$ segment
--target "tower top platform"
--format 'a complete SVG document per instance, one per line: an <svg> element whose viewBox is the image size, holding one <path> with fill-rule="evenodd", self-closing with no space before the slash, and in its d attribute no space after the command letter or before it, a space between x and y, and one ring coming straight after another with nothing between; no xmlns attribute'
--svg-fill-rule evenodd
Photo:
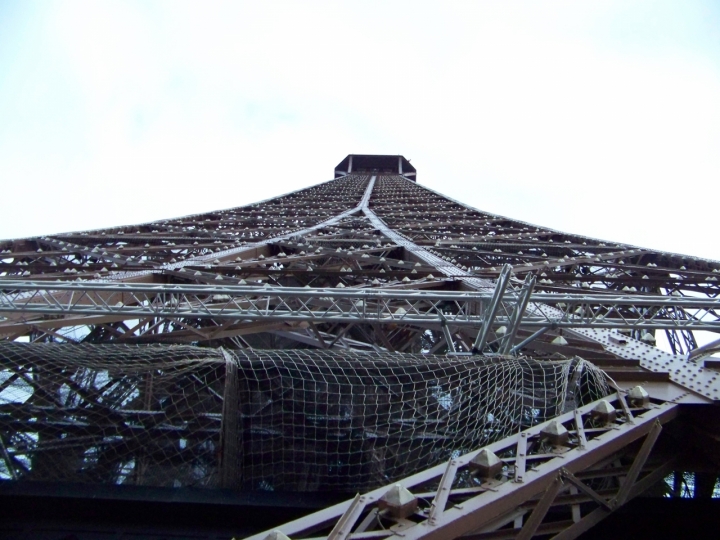
<svg viewBox="0 0 720 540"><path fill-rule="evenodd" d="M397 174L402 175L412 180L416 180L416 170L404 156L398 155L376 155L350 154L339 163L335 168L335 179L353 173L374 173Z"/></svg>

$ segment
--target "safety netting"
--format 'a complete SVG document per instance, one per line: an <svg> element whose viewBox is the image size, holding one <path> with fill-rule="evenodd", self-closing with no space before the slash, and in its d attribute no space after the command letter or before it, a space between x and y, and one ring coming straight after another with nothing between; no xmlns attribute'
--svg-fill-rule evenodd
<svg viewBox="0 0 720 540"><path fill-rule="evenodd" d="M578 358L556 361L542 361L519 357L447 356L302 350L228 350L186 346L38 344L0 343L0 478L21 481L51 481L152 486L226 488L247 490L354 491L377 487L509 435L611 392L603 371Z"/></svg>

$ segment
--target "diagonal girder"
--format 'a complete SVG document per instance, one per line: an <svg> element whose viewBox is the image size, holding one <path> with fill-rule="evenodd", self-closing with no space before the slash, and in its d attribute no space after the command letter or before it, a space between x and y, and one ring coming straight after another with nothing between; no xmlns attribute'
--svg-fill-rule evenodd
<svg viewBox="0 0 720 540"><path fill-rule="evenodd" d="M621 417L599 429L585 430L581 445L574 421L589 424L592 410L598 403L592 403L559 417L487 446L483 449L499 456L506 467L503 473L470 488L458 479L467 477L468 465L478 454L479 449L404 479L401 484L427 505L414 512L413 521L392 518L376 530L344 531L344 538L359 540L368 538L389 538L399 534L406 538L450 539L465 535L482 538L480 531L487 532L504 526L503 516L522 516L525 512L516 513L528 505L535 509L523 530L528 533L547 530L539 527L550 505L594 501L605 515L650 485L649 479L657 480L657 473L647 475L642 482L636 482L659 431L658 427L672 420L678 415L679 404L666 401L635 412L633 424ZM312 532L312 538L327 538L319 531L331 529L334 523L354 507L350 500L275 528L289 537L303 537ZM553 422L564 423L571 432L570 442L549 452L540 442L545 429ZM608 468L607 459L631 451L633 442L648 435L629 470ZM583 484L581 478L599 476L626 478L627 482L618 481L614 492L599 494ZM531 449L522 457L534 463L531 470L509 467L522 455L513 453L520 441L532 441L522 447ZM365 510L372 508L390 487L386 486L361 495ZM573 483L582 486L582 496L555 501L564 488ZM573 528L573 522L562 522L554 532ZM270 531L251 536L247 540L263 540ZM422 486L437 485L436 490L425 493ZM597 513L589 513L586 517L597 520ZM618 396L611 400L619 407ZM667 467L663 465L657 470L666 471ZM569 479L563 487L562 478Z"/></svg>

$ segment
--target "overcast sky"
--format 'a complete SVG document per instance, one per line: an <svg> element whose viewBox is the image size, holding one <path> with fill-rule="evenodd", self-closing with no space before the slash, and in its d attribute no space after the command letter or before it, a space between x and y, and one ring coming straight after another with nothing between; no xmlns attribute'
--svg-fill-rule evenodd
<svg viewBox="0 0 720 540"><path fill-rule="evenodd" d="M619 2L370 2L198 2L0 1L0 239L133 223L246 204L332 178L333 166L349 153L402 153L417 167L419 182L481 209L562 230L720 260L717 213L720 196L720 1Z"/></svg>

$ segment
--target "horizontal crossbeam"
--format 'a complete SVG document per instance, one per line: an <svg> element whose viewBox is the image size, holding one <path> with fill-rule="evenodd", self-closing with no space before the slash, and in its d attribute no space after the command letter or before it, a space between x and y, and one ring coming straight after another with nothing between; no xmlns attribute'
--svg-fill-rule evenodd
<svg viewBox="0 0 720 540"><path fill-rule="evenodd" d="M415 325L437 325L445 322L454 326L479 327L484 323L485 308L492 301L492 292L372 289L344 289L176 284L160 284L5 281L0 292L0 313L6 314L7 324L30 317L45 315L62 316L67 315L182 318L210 318L220 320L277 320L296 321L401 323ZM530 329L547 328L664 329L684 329L720 331L720 299L662 296L584 295L535 293L530 296L527 312L520 322L520 327ZM687 312L703 312L699 317L672 318L673 310L667 308L681 308ZM512 307L518 300L518 291L508 291L502 301ZM495 320L497 325L508 324L509 316L500 314Z"/></svg>

